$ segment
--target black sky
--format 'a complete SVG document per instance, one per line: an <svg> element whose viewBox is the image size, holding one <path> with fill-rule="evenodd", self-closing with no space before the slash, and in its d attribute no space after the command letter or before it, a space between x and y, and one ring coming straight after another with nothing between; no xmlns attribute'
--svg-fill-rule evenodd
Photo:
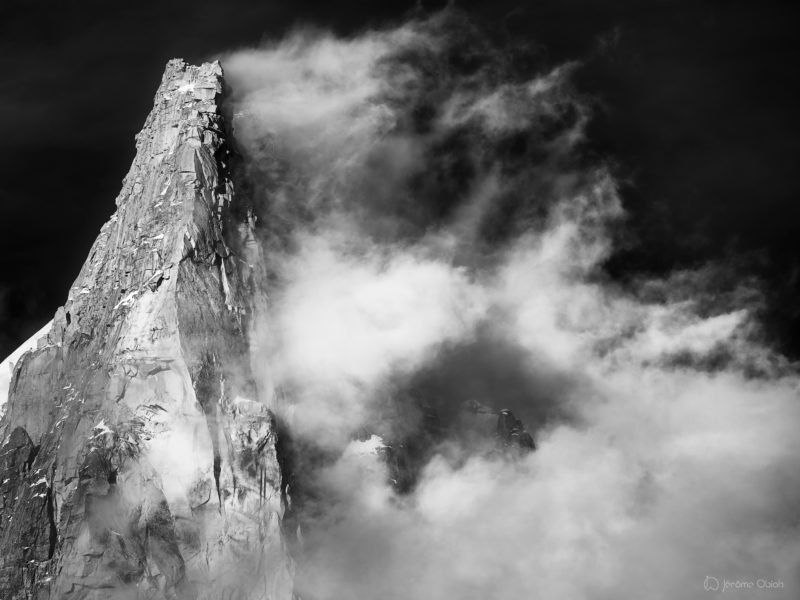
<svg viewBox="0 0 800 600"><path fill-rule="evenodd" d="M500 35L535 43L543 61L554 65L573 58L585 62L578 75L580 90L596 99L599 111L590 132L596 152L614 157L627 183L622 193L631 215L632 235L608 268L616 278L700 264L709 259L731 261L744 277L751 273L764 278L770 303L767 320L778 341L795 354L800 348L800 185L797 175L800 138L797 91L800 72L791 58L797 49L798 13L795 2L725 2L662 0L494 0L471 2L455 2ZM442 3L405 1L262 2L237 0L87 1L4 0L0 8L0 354L4 356L50 318L65 297L100 227L114 210L113 202L134 153L133 138L150 109L165 61L175 56L198 62L222 50L254 44L300 23L313 23L345 34L402 18L417 6L434 10Z"/></svg>

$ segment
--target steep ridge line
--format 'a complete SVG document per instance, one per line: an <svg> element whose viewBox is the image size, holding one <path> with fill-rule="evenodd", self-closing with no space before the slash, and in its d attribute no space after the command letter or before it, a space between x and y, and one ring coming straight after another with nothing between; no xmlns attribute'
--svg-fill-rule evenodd
<svg viewBox="0 0 800 600"><path fill-rule="evenodd" d="M238 598L288 600L292 597L293 563L285 548L280 524L285 508L274 418L261 400L251 369L249 322L267 304L261 296L258 249L244 241L252 238L251 223L236 216L246 213L235 194L229 170L230 150L221 105L225 82L218 62L193 67L178 59L168 62L151 112L136 139L137 154L116 201L117 209L101 230L82 269L46 336L17 361L5 416L0 424L3 506L0 533L0 597L9 600L48 598L91 600L129 598L133 592L152 598L218 599L236 591Z"/></svg>

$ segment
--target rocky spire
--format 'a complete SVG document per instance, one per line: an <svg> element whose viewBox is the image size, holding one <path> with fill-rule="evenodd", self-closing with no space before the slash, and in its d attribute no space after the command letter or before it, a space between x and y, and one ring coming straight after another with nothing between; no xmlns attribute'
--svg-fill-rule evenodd
<svg viewBox="0 0 800 600"><path fill-rule="evenodd" d="M179 59L168 63L151 112L136 139L137 154L116 201L117 210L101 230L80 273L45 337L17 362L9 385L8 402L1 426L0 472L0 599L44 598L106 600L137 597L219 599L235 589L240 599L291 599L293 566L280 531L285 501L274 418L262 401L253 377L249 327L261 306L261 274L247 209L235 196L228 169L229 151L221 108L222 70L217 62L192 67Z"/></svg>

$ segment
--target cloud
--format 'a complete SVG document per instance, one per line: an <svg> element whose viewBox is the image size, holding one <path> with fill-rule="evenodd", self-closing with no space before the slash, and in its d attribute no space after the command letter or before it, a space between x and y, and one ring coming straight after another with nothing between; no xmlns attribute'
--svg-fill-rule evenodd
<svg viewBox="0 0 800 600"><path fill-rule="evenodd" d="M705 577L782 580L770 597L795 597L799 559L796 508L800 495L798 437L800 379L793 367L761 341L753 310L759 294L744 280L733 294L715 296L715 266L621 286L602 270L625 215L609 166L583 152L591 112L569 83L574 65L534 73L516 70L503 51L457 14L449 12L342 40L327 32L302 30L281 41L222 57L233 90L230 105L244 161L242 176L257 205L273 280L264 377L287 399L273 405L302 450L295 458L300 529L298 590L304 598L505 599L515 597L581 599L699 597ZM521 414L536 438L538 451L519 458L486 455L482 448L440 439L419 454L414 484L399 491L384 452L356 452L354 439L380 433L387 444L424 434L419 407L430 407L446 420L467 399Z"/></svg>
<svg viewBox="0 0 800 600"><path fill-rule="evenodd" d="M342 253L321 238L301 239L302 249L285 264L284 290L274 296L274 302L280 307L271 330L275 347L271 362L272 375L297 398L295 419L300 433L314 433L316 437L341 433L345 442L369 414L365 411L390 375L413 372L435 357L441 345L469 336L486 309L483 291L471 281L465 270L431 258L417 257L410 253L397 253L380 256Z"/></svg>
<svg viewBox="0 0 800 600"><path fill-rule="evenodd" d="M506 598L518 596L540 598L699 597L704 575L733 579L779 579L793 589L800 547L789 529L781 531L776 523L792 521L792 508L782 493L796 486L796 443L785 444L794 435L778 420L798 416L793 386L746 386L737 378L653 382L643 390L639 381L622 377L611 385L614 395L601 406L588 408L592 426L582 429L560 425L539 438L539 450L519 463L475 458L457 469L438 458L429 464L413 497L397 498L368 470L363 479L342 475L339 484L351 486L345 511L309 537L316 565L307 584L311 597L369 597L376 592L387 598ZM657 398L672 384L681 389L677 398Z"/></svg>

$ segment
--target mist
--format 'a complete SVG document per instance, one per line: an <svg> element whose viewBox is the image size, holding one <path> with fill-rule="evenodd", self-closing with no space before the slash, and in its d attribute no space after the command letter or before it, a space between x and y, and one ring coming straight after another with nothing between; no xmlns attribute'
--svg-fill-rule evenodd
<svg viewBox="0 0 800 600"><path fill-rule="evenodd" d="M594 105L571 84L577 64L550 66L517 60L524 49L502 46L460 14L449 11L345 39L311 27L293 31L286 38L221 56L230 88L228 105L240 154L240 186L252 199L271 278L269 317L256 326L264 354L260 372L269 403L300 450L296 455L297 590L303 599L325 599L698 598L708 577L781 583L765 590L728 590L729 597L795 598L800 581L800 442L797 368L770 348L757 319L759 291L753 282L741 281L735 294L717 295L718 265L621 285L603 271L626 224L612 158L590 155L586 131ZM364 444L373 434L384 445L422 433L420 407L432 407L445 423L466 400L515 411L535 438L537 450L520 456L489 453L473 440L438 439L421 453L412 485L399 489L383 450Z"/></svg>

